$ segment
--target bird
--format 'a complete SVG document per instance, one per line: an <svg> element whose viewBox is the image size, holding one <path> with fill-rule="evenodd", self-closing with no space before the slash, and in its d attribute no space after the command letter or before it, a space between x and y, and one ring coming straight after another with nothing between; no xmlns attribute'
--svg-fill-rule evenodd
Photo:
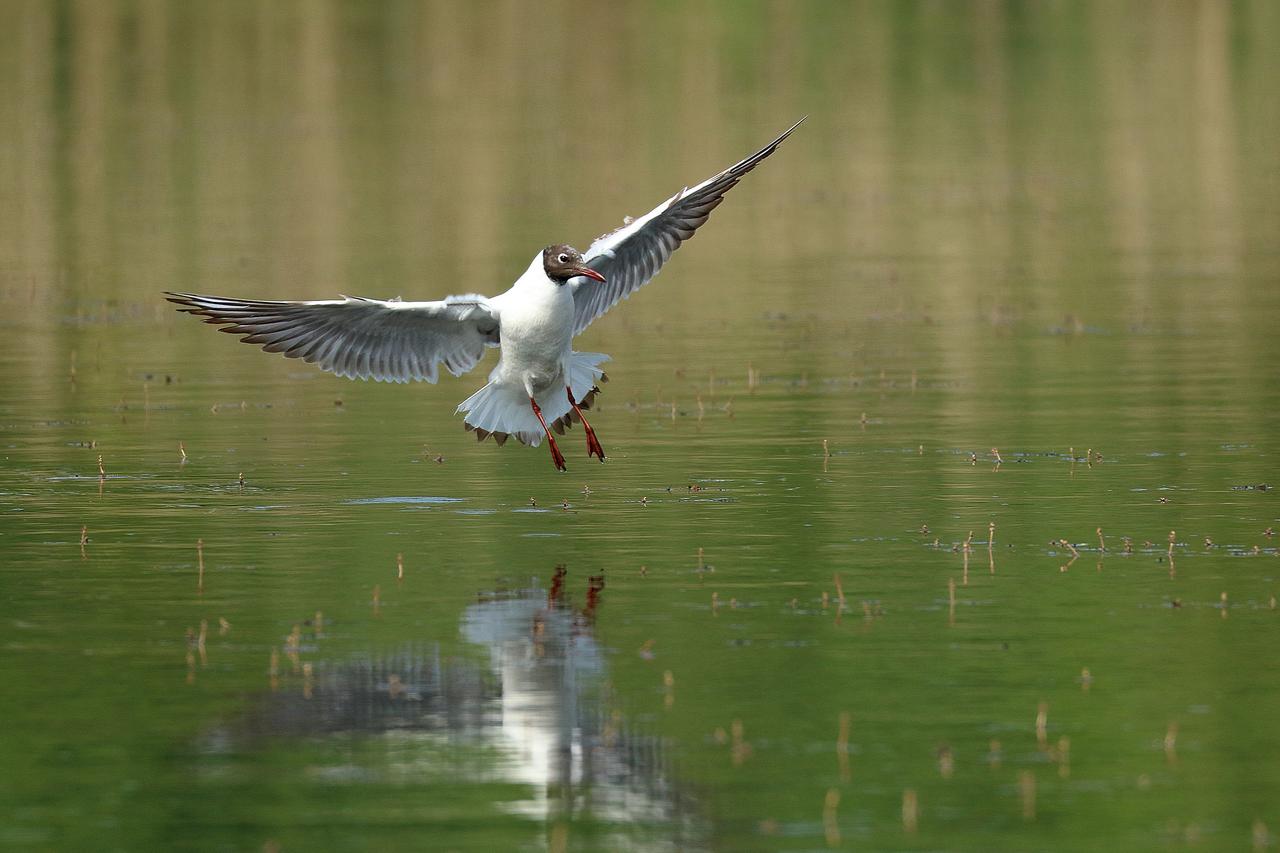
<svg viewBox="0 0 1280 853"><path fill-rule="evenodd" d="M440 364L456 378L474 369L490 346L500 348L500 356L485 385L457 406L465 428L482 441L491 436L501 446L510 437L535 448L546 438L556 470L568 470L554 435L580 422L586 435L588 458L607 458L596 433L584 416L607 378L600 365L610 359L606 354L573 351L571 342L594 321L655 277L674 252L702 226L730 189L768 157L805 121L805 116L756 152L692 187L685 187L647 213L594 240L584 253L563 242L542 249L508 290L491 298L471 292L434 301L383 300L351 296L319 301L267 301L165 291L166 300L247 343L310 363L344 378L404 383L412 380L437 383Z"/></svg>

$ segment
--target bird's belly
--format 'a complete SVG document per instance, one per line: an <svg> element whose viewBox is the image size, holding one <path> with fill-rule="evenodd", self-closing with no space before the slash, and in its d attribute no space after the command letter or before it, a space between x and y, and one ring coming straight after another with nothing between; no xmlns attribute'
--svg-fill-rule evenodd
<svg viewBox="0 0 1280 853"><path fill-rule="evenodd" d="M567 316L543 315L531 322L519 323L504 323L501 341L502 357L500 367L505 379L523 384L537 392L564 384L564 364L569 353L572 334L572 314Z"/></svg>

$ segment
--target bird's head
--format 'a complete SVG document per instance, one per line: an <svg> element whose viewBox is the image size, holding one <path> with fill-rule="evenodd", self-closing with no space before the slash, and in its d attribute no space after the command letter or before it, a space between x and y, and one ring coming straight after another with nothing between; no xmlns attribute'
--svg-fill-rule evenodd
<svg viewBox="0 0 1280 853"><path fill-rule="evenodd" d="M606 281L603 275L586 265L581 253L572 247L564 244L557 244L546 247L543 252L543 263L546 276L558 285L562 285L572 278L582 276L601 282Z"/></svg>

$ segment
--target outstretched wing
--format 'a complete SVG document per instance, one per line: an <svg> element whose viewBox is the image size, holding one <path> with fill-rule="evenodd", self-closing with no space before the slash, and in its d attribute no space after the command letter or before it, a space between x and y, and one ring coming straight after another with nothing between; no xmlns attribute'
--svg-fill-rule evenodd
<svg viewBox="0 0 1280 853"><path fill-rule="evenodd" d="M485 297L476 295L451 296L441 301L425 302L383 301L354 297L325 301L260 301L168 292L165 297L188 313L204 317L206 323L221 325L220 331L241 335L242 342L259 345L266 351L304 360L342 377L400 382L416 380L436 383L440 363L456 377L472 369L480 361L485 347L499 345L499 320Z"/></svg>
<svg viewBox="0 0 1280 853"><path fill-rule="evenodd" d="M644 216L611 233L598 238L584 254L585 264L604 275L606 282L598 283L581 276L571 280L575 306L574 335L579 334L593 321L653 278L682 242L690 238L722 201L725 193L768 156L803 122L803 118L765 147L734 165L690 189L686 188Z"/></svg>

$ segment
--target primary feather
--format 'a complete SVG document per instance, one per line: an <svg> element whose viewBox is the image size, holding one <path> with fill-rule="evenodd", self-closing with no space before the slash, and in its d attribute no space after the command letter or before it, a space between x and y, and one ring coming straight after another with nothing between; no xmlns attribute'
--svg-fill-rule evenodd
<svg viewBox="0 0 1280 853"><path fill-rule="evenodd" d="M766 158L803 122L802 118L762 149L690 189L686 187L642 217L594 241L584 254L587 264L605 277L606 282L601 285L580 277L572 281L575 306L574 335L580 334L592 322L653 278L681 244L690 238L723 200L725 193Z"/></svg>
<svg viewBox="0 0 1280 853"><path fill-rule="evenodd" d="M499 320L485 297L477 295L452 296L433 302L384 301L357 297L320 301L275 301L247 300L183 293L166 293L168 300L184 307L185 312L204 317L206 323L221 325L221 331L241 335L241 341L308 362L342 377L404 383L413 380L436 383L440 363L455 377L469 371L480 361L486 346L499 346Z"/></svg>

